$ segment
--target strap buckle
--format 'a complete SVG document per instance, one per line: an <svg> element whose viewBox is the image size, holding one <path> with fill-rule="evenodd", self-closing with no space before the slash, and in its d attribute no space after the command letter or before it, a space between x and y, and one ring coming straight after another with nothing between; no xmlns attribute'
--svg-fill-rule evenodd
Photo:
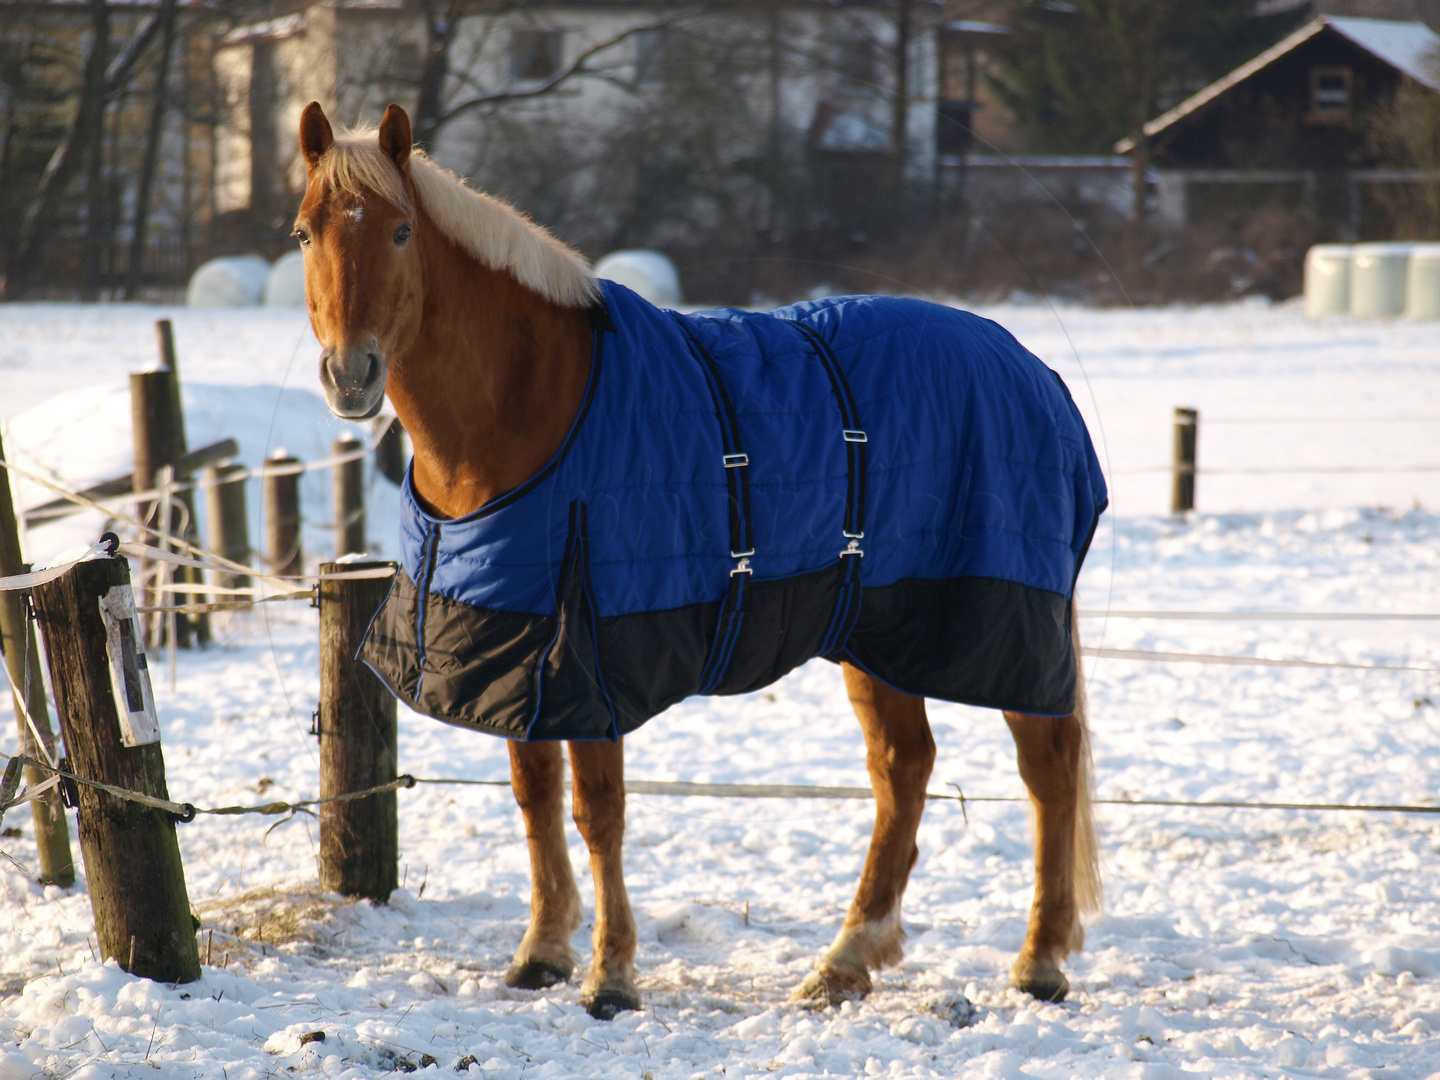
<svg viewBox="0 0 1440 1080"><path fill-rule="evenodd" d="M721 457L724 468L731 468L746 467L749 463L748 454L740 452L736 453L725 454Z"/></svg>
<svg viewBox="0 0 1440 1080"><path fill-rule="evenodd" d="M866 432L862 430L852 429L844 429L842 433L844 441L854 443L866 443L868 439Z"/></svg>
<svg viewBox="0 0 1440 1080"><path fill-rule="evenodd" d="M731 557L736 560L736 566L730 571L730 575L734 576L738 574L749 574L753 573L752 569L749 564L751 558L755 553L753 548L746 551L740 552L731 551Z"/></svg>
<svg viewBox="0 0 1440 1080"><path fill-rule="evenodd" d="M863 557L864 552L860 549L859 542L859 536L850 538L846 548L839 553L839 557L858 556ZM846 533L847 538L852 534Z"/></svg>

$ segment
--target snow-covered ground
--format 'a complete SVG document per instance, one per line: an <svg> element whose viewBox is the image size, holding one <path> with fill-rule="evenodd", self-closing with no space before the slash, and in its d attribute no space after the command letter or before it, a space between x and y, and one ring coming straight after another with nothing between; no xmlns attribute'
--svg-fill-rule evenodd
<svg viewBox="0 0 1440 1080"><path fill-rule="evenodd" d="M785 999L833 934L856 882L872 819L868 802L632 798L625 863L641 935L639 971L647 1008L605 1025L583 1013L573 984L534 994L505 990L500 977L525 925L529 883L521 819L505 789L426 785L399 794L404 886L384 908L317 893L314 821L204 817L179 829L191 900L213 952L200 984L168 988L97 963L88 896L35 885L15 865L0 865L0 1076L374 1076L423 1064L498 1077L616 1076L1159 1077L1440 1077L1440 816L1101 806L1107 903L1070 968L1073 992L1064 1005L1040 1005L1005 989L1006 969L1022 939L1032 869L1026 812L1015 803L931 804L905 906L910 948L866 1002L816 1014ZM986 310L1065 376L1105 454L1115 500L1081 581L1088 645L1414 668L1390 671L1092 660L1088 664L1101 797L1435 805L1440 788L1440 652L1434 621L1157 621L1103 616L1109 610L1440 613L1440 471L1336 472L1440 465L1440 326L1373 321L1306 322L1293 305L1126 311L1009 306ZM152 362L154 318L175 318L191 446L234 435L251 463L279 445L314 460L347 428L324 413L315 376L316 345L296 313L0 305L0 415L8 454L76 485L124 472L130 461L126 374ZM317 747L306 731L318 688L315 613L299 604L216 618L217 645L180 658L176 687L156 679L171 792L206 806L314 795ZM686 701L627 740L627 771L636 778L864 785L863 749L835 667L816 662L754 696ZM931 703L940 757L931 790L959 783L969 797L1021 794L1006 728L992 712ZM505 746L401 711L401 768L423 778L505 778ZM1171 409L1201 409L1199 512L1186 522L1167 517ZM98 532L100 521L82 516L32 532L26 552L37 563ZM306 477L307 554L326 555L327 475ZM373 548L393 554L394 494L383 479L370 485ZM28 811L9 813L2 848L23 865L34 861ZM957 1029L941 1013L961 993L979 1006L975 1022ZM16 748L7 694L0 708L0 752ZM26 505L51 496L20 484ZM589 890L578 837L571 855Z"/></svg>

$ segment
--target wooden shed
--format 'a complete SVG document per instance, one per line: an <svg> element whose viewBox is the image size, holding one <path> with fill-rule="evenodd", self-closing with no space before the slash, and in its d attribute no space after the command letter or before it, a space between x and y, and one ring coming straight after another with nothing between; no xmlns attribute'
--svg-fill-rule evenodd
<svg viewBox="0 0 1440 1080"><path fill-rule="evenodd" d="M1144 145L1129 137L1116 145L1117 153L1146 155L1155 185L1157 217L1168 224L1181 225L1247 214L1265 205L1301 206L1344 239L1389 236L1382 188L1425 183L1421 170L1395 167L1381 158L1372 137L1375 118L1388 107L1405 83L1440 95L1440 36L1423 23L1323 15L1143 126Z"/></svg>

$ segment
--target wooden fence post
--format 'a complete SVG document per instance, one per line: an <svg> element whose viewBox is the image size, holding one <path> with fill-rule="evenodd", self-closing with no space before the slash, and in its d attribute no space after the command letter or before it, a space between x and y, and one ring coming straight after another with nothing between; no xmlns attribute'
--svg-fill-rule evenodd
<svg viewBox="0 0 1440 1080"><path fill-rule="evenodd" d="M178 360L171 321L163 318L155 323L161 366L169 372L171 427L173 437L172 458L159 463L176 465L175 479L178 483L191 480L191 473L182 463L188 451L178 367ZM184 620L178 635L181 645L188 645L189 634L193 630L196 640L202 645L210 641L209 618L204 614L178 617ZM183 540L198 547L199 529L193 490L183 490L176 495L186 508L188 519ZM173 573L176 580L203 584L203 572L196 568L180 567ZM204 602L203 591L179 595L175 602Z"/></svg>
<svg viewBox="0 0 1440 1080"><path fill-rule="evenodd" d="M246 467L239 463L208 467L204 473L203 482L206 498L210 550L234 562L248 565L251 553L249 541L246 496ZM252 582L248 575L219 570L214 570L215 584L227 587L248 587Z"/></svg>
<svg viewBox="0 0 1440 1080"><path fill-rule="evenodd" d="M1172 514L1194 510L1195 500L1196 456L1198 425L1198 410L1178 406L1175 410L1173 479L1172 488Z"/></svg>
<svg viewBox="0 0 1440 1080"><path fill-rule="evenodd" d="M277 449L265 463L262 479L267 558L272 573L279 575L299 575L303 569L299 491L299 460L289 456L283 449Z"/></svg>
<svg viewBox="0 0 1440 1080"><path fill-rule="evenodd" d="M386 562L323 563L320 568L320 705L318 718L322 799L385 784L396 779L398 750L395 699L373 672L354 658L368 626L390 589L392 578L325 579L327 573L396 566ZM349 802L321 804L319 876L321 889L384 902L398 885L398 818L396 793L392 791Z"/></svg>
<svg viewBox="0 0 1440 1080"><path fill-rule="evenodd" d="M390 417L381 417L376 423L386 425L375 449L375 464L378 472L397 486L403 483L406 469L404 458L403 438L404 430L398 418Z"/></svg>
<svg viewBox="0 0 1440 1080"><path fill-rule="evenodd" d="M174 415L176 481L192 480L192 475L181 463L191 447L184 431L184 405L180 396L180 360L176 353L176 336L168 318L160 318L156 323L156 343L160 350L160 363L170 370L170 407ZM190 517L183 540L200 547L200 519L194 508L194 491L181 491L179 497ZM210 641L210 615L187 615L197 640L203 645ZM184 582L204 583L204 572L193 566L177 567L176 576ZM204 603L204 592L192 592L180 602Z"/></svg>
<svg viewBox="0 0 1440 1080"><path fill-rule="evenodd" d="M0 649L4 654L20 736L20 753L40 759L55 758L55 742L50 723L38 646L33 628L25 617L25 593L14 591L0 591ZM41 882L68 887L74 883L75 874L67 820L58 788L53 788L31 802ZM0 578L25 573L8 471L0 468ZM35 767L26 767L26 783L33 788L50 775ZM0 459L5 459L4 443L0 441Z"/></svg>
<svg viewBox="0 0 1440 1080"><path fill-rule="evenodd" d="M63 577L33 589L37 618L45 640L57 710L72 772L78 776L162 799L169 799L151 688L139 634L128 564L122 557L78 563ZM79 784L78 797L81 845L102 958L114 958L130 973L165 982L190 982L200 977L197 943L173 818L163 811Z"/></svg>
<svg viewBox="0 0 1440 1080"><path fill-rule="evenodd" d="M366 549L366 528L363 489L364 458L358 456L353 460L335 465L333 469L333 504L335 527L335 554L337 558L344 555L363 553ZM363 447L363 442L353 437L346 437L333 441L331 454L336 457L359 452Z"/></svg>
<svg viewBox="0 0 1440 1080"><path fill-rule="evenodd" d="M178 441L171 370L160 370L130 374L134 455L133 491L140 492L154 490L161 467L175 463ZM171 506L162 506L158 501L141 510L141 521L172 536L175 524ZM154 649L165 641L165 619L143 619L148 644ZM174 596L146 587L142 595L142 605L148 607L168 606L177 602ZM164 563L142 563L141 582L143 587L165 580ZM177 644L188 648L190 624L187 616L177 615L175 621ZM149 536L143 538L148 543L155 543L155 537Z"/></svg>

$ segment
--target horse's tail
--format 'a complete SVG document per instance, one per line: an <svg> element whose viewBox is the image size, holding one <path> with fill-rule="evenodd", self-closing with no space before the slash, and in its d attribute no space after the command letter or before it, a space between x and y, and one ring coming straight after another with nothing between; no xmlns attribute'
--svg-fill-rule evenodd
<svg viewBox="0 0 1440 1080"><path fill-rule="evenodd" d="M1072 598L1072 643L1076 667L1075 716L1081 726L1081 745L1078 765L1076 819L1074 842L1073 882L1076 901L1082 914L1100 911L1103 897L1099 847L1093 812L1093 766L1087 713L1088 709L1079 633L1078 595Z"/></svg>

